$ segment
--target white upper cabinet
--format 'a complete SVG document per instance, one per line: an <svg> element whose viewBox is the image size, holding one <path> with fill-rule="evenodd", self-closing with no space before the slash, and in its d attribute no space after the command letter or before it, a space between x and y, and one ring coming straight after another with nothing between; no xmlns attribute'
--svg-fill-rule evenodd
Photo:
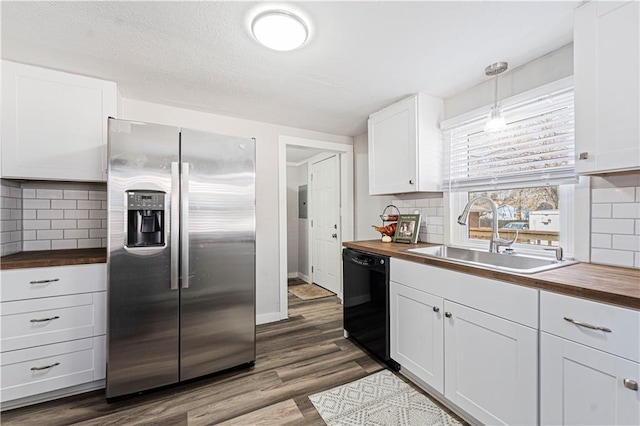
<svg viewBox="0 0 640 426"><path fill-rule="evenodd" d="M438 127L443 115L443 103L441 99L420 94L416 94L369 116L368 125L369 191L371 195L403 193L422 191L441 191L442 138Z"/></svg>
<svg viewBox="0 0 640 426"><path fill-rule="evenodd" d="M595 1L588 4L576 11L574 26L574 48L575 122L576 172L587 174L640 169L640 60L640 3L636 1L620 2Z"/></svg>
<svg viewBox="0 0 640 426"><path fill-rule="evenodd" d="M59 180L106 181L107 117L116 115L116 83L6 61L2 61L2 177Z"/></svg>

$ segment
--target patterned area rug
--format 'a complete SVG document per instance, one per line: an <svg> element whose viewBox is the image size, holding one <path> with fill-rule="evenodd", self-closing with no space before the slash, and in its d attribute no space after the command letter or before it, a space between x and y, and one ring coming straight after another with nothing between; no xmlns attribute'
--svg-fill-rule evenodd
<svg viewBox="0 0 640 426"><path fill-rule="evenodd" d="M328 426L425 426L430 425L457 426L462 424L441 409L425 396L417 392L387 369L359 380L308 397Z"/></svg>

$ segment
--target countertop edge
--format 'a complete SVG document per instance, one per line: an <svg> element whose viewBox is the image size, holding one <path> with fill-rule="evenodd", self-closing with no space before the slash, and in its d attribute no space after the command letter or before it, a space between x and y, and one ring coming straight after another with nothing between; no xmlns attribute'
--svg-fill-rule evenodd
<svg viewBox="0 0 640 426"><path fill-rule="evenodd" d="M376 240L357 242L344 242L343 246L348 248L392 257L400 259L461 272L480 277L499 280L513 284L567 295L615 305L626 308L640 309L640 282L638 286L638 296L609 291L605 289L597 289L555 280L548 276L549 271L528 275L492 270L430 257L422 256L404 252L404 250L411 248L436 246L441 244L420 243L414 244L382 243ZM583 265L593 265L588 263L579 263L552 270L555 274L564 269L585 267ZM610 268L612 272L622 269L627 273L630 268L609 267L602 265L597 265L598 268ZM385 244L385 248L379 248L378 244ZM640 269L637 274L640 276Z"/></svg>
<svg viewBox="0 0 640 426"><path fill-rule="evenodd" d="M91 249L48 250L42 251L22 252L0 257L0 270L5 270L28 269L44 267L92 264L107 263L107 253L105 248L93 248Z"/></svg>

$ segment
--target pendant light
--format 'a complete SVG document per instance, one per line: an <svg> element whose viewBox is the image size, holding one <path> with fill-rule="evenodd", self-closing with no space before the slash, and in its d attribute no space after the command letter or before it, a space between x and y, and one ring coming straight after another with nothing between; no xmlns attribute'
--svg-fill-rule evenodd
<svg viewBox="0 0 640 426"><path fill-rule="evenodd" d="M300 47L307 41L309 33L308 27L304 20L292 12L281 10L271 10L262 13L255 17L251 25L251 31L256 40L268 48L279 51L288 51L296 49Z"/></svg>
<svg viewBox="0 0 640 426"><path fill-rule="evenodd" d="M484 131L487 132L497 131L506 128L506 122L501 110L497 103L498 91L498 75L507 70L508 64L507 62L498 62L485 67L485 74L488 76L495 76L494 99L494 104L490 111Z"/></svg>

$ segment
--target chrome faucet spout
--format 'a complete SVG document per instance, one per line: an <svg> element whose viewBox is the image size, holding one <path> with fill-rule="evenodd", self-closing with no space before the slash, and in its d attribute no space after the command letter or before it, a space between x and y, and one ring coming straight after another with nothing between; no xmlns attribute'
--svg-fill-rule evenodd
<svg viewBox="0 0 640 426"><path fill-rule="evenodd" d="M498 252L498 247L504 245L505 240L501 239L498 232L498 219L497 204L490 198L486 196L477 196L468 201L463 210L462 214L458 218L457 222L461 225L466 225L469 213L473 204L480 200L486 201L490 206L492 213L492 233L489 248L489 253Z"/></svg>

